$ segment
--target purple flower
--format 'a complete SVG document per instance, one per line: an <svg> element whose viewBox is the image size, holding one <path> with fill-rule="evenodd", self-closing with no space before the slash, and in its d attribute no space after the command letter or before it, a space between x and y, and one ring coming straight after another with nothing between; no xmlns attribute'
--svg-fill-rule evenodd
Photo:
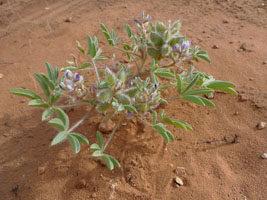
<svg viewBox="0 0 267 200"><path fill-rule="evenodd" d="M69 70L66 70L64 74L67 79L71 79L73 77L73 73Z"/></svg>
<svg viewBox="0 0 267 200"><path fill-rule="evenodd" d="M66 80L66 87L71 91L73 91L74 90L73 85L74 87L73 81L70 80Z"/></svg>
<svg viewBox="0 0 267 200"><path fill-rule="evenodd" d="M129 87L132 87L133 86L133 82L131 81L130 80Z"/></svg>
<svg viewBox="0 0 267 200"><path fill-rule="evenodd" d="M133 112L129 111L127 111L127 117L129 118L133 116Z"/></svg>
<svg viewBox="0 0 267 200"><path fill-rule="evenodd" d="M75 73L73 80L76 82L80 80L80 75L77 73Z"/></svg>
<svg viewBox="0 0 267 200"><path fill-rule="evenodd" d="M139 20L135 18L134 21L136 23L140 24Z"/></svg>
<svg viewBox="0 0 267 200"><path fill-rule="evenodd" d="M146 20L149 21L151 20L151 16L147 14Z"/></svg>
<svg viewBox="0 0 267 200"><path fill-rule="evenodd" d="M59 85L60 88L64 90L66 86L65 85L62 81Z"/></svg>
<svg viewBox="0 0 267 200"><path fill-rule="evenodd" d="M181 45L182 51L185 51L189 49L190 48L191 42L187 40L183 41L182 41Z"/></svg>
<svg viewBox="0 0 267 200"><path fill-rule="evenodd" d="M173 51L176 52L178 51L178 47L179 45L177 43L176 45L172 47Z"/></svg>
<svg viewBox="0 0 267 200"><path fill-rule="evenodd" d="M158 84L154 84L154 88L157 89L158 88Z"/></svg>

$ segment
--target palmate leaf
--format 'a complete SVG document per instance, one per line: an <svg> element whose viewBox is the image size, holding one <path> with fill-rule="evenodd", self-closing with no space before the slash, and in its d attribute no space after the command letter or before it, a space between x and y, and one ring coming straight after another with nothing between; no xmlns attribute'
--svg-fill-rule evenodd
<svg viewBox="0 0 267 200"><path fill-rule="evenodd" d="M50 106L42 99L35 99L31 101L28 103L28 106L33 107L40 107L47 108Z"/></svg>
<svg viewBox="0 0 267 200"><path fill-rule="evenodd" d="M42 116L42 121L47 120L53 113L53 109L51 108L47 108L47 109L43 111Z"/></svg>
<svg viewBox="0 0 267 200"><path fill-rule="evenodd" d="M55 76L53 70L53 69L50 63L46 62L45 65L46 63L46 67L49 77L50 80L55 81Z"/></svg>
<svg viewBox="0 0 267 200"><path fill-rule="evenodd" d="M103 149L104 141L103 142L103 137L100 131L97 131L97 142L101 150Z"/></svg>
<svg viewBox="0 0 267 200"><path fill-rule="evenodd" d="M169 124L175 126L184 130L193 130L193 128L187 123L179 120L166 117L166 113L164 109L161 114L161 121L166 124Z"/></svg>
<svg viewBox="0 0 267 200"><path fill-rule="evenodd" d="M63 123L65 128L66 128L66 131L69 127L69 118L67 114L60 108L54 108L54 109L57 114L59 118Z"/></svg>
<svg viewBox="0 0 267 200"><path fill-rule="evenodd" d="M52 139L51 146L53 146L63 141L67 138L67 136L66 132L62 131L63 132L59 132L53 140Z"/></svg>
<svg viewBox="0 0 267 200"><path fill-rule="evenodd" d="M85 144L89 145L89 142L87 138L83 135L79 133L76 133L72 132L74 133L69 133L69 135L71 135L75 137L80 141L78 142L83 142L81 143Z"/></svg>
<svg viewBox="0 0 267 200"><path fill-rule="evenodd" d="M175 78L175 74L173 73L168 69L162 68L160 68L154 71L155 76L156 75L169 78Z"/></svg>
<svg viewBox="0 0 267 200"><path fill-rule="evenodd" d="M131 105L124 105L124 109L129 111L132 112L137 113L137 111L135 107Z"/></svg>
<svg viewBox="0 0 267 200"><path fill-rule="evenodd" d="M153 128L159 132L162 136L166 142L167 143L169 143L169 137L167 133L166 134L166 130L163 124L160 123L158 124L153 125Z"/></svg>
<svg viewBox="0 0 267 200"><path fill-rule="evenodd" d="M66 129L64 124L61 119L57 118L53 118L55 119L50 119L52 120L48 121L49 124L57 128L62 131L65 131Z"/></svg>
<svg viewBox="0 0 267 200"><path fill-rule="evenodd" d="M95 143L91 145L90 148L90 149L95 150L101 150L101 149L98 144Z"/></svg>
<svg viewBox="0 0 267 200"><path fill-rule="evenodd" d="M132 35L132 31L129 25L127 24L126 23L125 28L128 36L130 39Z"/></svg>
<svg viewBox="0 0 267 200"><path fill-rule="evenodd" d="M206 98L192 95L184 95L183 98L184 99L192 102L202 106L209 106L214 108L215 106L215 104L207 99Z"/></svg>
<svg viewBox="0 0 267 200"><path fill-rule="evenodd" d="M114 165L109 156L105 154L102 156L102 157L106 164L109 169L112 170L114 169Z"/></svg>
<svg viewBox="0 0 267 200"><path fill-rule="evenodd" d="M43 91L47 99L48 101L50 97L50 93L49 88L44 79L40 74L36 74L35 72L34 76L36 80L37 80Z"/></svg>
<svg viewBox="0 0 267 200"><path fill-rule="evenodd" d="M193 79L187 86L182 93L184 94L188 93L186 92L188 91L193 87L195 86L199 78L199 74L195 75L195 77Z"/></svg>
<svg viewBox="0 0 267 200"><path fill-rule="evenodd" d="M79 140L73 135L69 134L68 133L67 138L71 145L75 153L78 153L80 150L80 145Z"/></svg>
<svg viewBox="0 0 267 200"><path fill-rule="evenodd" d="M153 110L151 110L153 115L153 125L155 125L157 121L157 112Z"/></svg>
<svg viewBox="0 0 267 200"><path fill-rule="evenodd" d="M34 92L30 90L26 89L18 88L14 88L16 89L11 89L9 92L13 94L26 97L32 99L41 99L41 97Z"/></svg>
<svg viewBox="0 0 267 200"><path fill-rule="evenodd" d="M215 91L214 90L210 88L201 88L193 90L192 90L186 93L186 95L197 95L210 93Z"/></svg>

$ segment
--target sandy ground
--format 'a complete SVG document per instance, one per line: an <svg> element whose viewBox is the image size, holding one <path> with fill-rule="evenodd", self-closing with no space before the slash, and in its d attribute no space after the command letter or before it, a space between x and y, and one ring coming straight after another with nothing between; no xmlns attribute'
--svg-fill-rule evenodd
<svg viewBox="0 0 267 200"><path fill-rule="evenodd" d="M267 129L257 130L256 126L258 122L267 121L267 63L267 28L267 0L257 0L167 0L163 1L157 0L130 1L116 0L0 0L0 73L0 82L1 97L0 106L0 200L70 200L101 199L130 200L136 199L149 200L267 200L267 160L261 159L261 154L267 151ZM57 132L41 120L41 110L29 108L24 98L10 95L8 89L22 87L38 91L37 84L31 75L35 72L44 72L46 60L61 67L66 66L65 61L70 59L70 53L76 53L75 41L79 40L82 44L86 44L86 34L95 35L102 40L100 44L106 53L111 53L110 49L103 48L106 44L99 27L101 21L121 35L125 34L123 24L134 24L133 19L143 10L149 13L154 19L163 21L181 19L183 23L182 33L202 48L208 50L213 63L209 64L203 62L196 64L197 69L213 75L217 79L235 82L240 97L222 93L216 93L214 100L217 109L205 108L185 102L172 102L165 108L169 115L188 122L194 127L194 131L185 132L177 129L171 129L177 140L166 146L161 136L145 126L131 122L119 130L108 152L120 160L122 167L111 172L107 168L90 156L90 151L84 145L80 154L75 155L67 143L50 148L50 142ZM78 130L87 136L91 142L95 141L96 130L100 117L96 115L95 119L90 119ZM84 108L68 112L73 123L80 118ZM237 133L239 143L219 142L208 142L226 137L230 141L232 140ZM177 175L183 180L184 186L177 188L173 186L173 179ZM39 176L38 170L42 166L45 172ZM237 50L246 42L246 47L244 51ZM214 44L220 48L214 49ZM70 22L64 21L70 18Z"/></svg>

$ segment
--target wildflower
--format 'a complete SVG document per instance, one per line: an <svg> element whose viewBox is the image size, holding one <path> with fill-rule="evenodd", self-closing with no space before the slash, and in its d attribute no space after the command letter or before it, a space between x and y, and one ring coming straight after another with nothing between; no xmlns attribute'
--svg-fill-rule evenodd
<svg viewBox="0 0 267 200"><path fill-rule="evenodd" d="M79 81L81 76L77 73L75 73L74 76L73 81L74 79L74 83L75 82Z"/></svg>
<svg viewBox="0 0 267 200"><path fill-rule="evenodd" d="M73 74L70 70L66 70L64 74L64 75L67 79L71 79L73 76Z"/></svg>

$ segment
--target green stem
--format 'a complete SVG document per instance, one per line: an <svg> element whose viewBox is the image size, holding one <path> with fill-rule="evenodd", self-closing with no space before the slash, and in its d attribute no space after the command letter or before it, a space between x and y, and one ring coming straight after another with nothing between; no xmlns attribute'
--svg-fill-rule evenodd
<svg viewBox="0 0 267 200"><path fill-rule="evenodd" d="M93 58L91 58L91 60L93 64L95 71L98 83L100 83L99 73L98 75L98 73L96 64Z"/></svg>
<svg viewBox="0 0 267 200"><path fill-rule="evenodd" d="M116 132L116 131L119 127L120 126L123 119L123 116L121 116L115 127L112 132L110 136L104 146L102 153L103 153L108 146L111 141L112 138Z"/></svg>

